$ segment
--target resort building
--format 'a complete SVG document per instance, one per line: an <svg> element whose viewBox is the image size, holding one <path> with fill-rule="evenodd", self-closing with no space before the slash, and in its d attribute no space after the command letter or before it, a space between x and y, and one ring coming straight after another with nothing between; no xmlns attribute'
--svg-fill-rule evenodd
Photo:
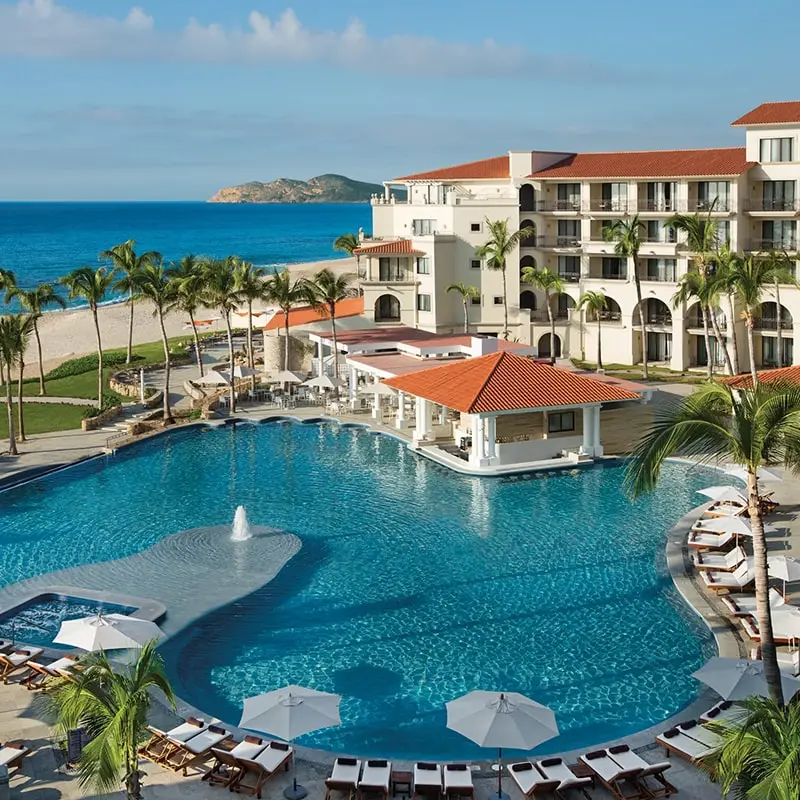
<svg viewBox="0 0 800 800"><path fill-rule="evenodd" d="M682 238L664 224L674 212L710 214L719 224L719 235L734 251L748 253L780 250L798 258L798 182L800 178L800 102L765 103L733 122L744 135L743 147L668 151L588 153L517 151L489 159L406 176L385 182L385 194L372 198L373 236L356 249L366 317L376 324L401 324L433 332L453 333L465 330L462 295L446 288L461 281L480 290L477 297L467 299L469 330L482 334L503 335L504 303L508 304L509 338L531 345L539 357L551 356L550 329L544 295L520 279L524 267L546 267L563 277L565 292L549 299L556 322L555 355L594 358L598 324L574 307L582 291L603 291L609 305L602 318L603 353L607 363L640 363L645 349L649 360L679 370L705 366L708 360L698 303L672 305L679 278L689 269L691 257ZM800 291L789 286L780 288L780 307L775 296L765 299L755 322L756 361L760 368L794 363L795 320L800 321ZM475 251L486 241L485 220L509 219L510 228L529 227L534 231L507 264L505 296L501 273L488 270ZM644 224L638 269L644 297L647 335L643 342L631 262L618 256L603 234L612 221L638 214ZM731 355L733 328L740 343L746 339L738 308L731 314L726 300L715 314ZM722 365L724 356L713 344L710 357ZM739 347L740 368L747 369L746 347ZM398 201L395 189L406 189L407 199Z"/></svg>

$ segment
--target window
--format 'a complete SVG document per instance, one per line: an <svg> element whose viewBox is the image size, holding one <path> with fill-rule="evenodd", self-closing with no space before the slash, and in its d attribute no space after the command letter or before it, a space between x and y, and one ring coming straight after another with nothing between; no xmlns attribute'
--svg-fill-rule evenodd
<svg viewBox="0 0 800 800"><path fill-rule="evenodd" d="M640 202L640 207L643 210L660 211L674 211L677 194L677 183L673 182L649 182L647 185L647 199L644 204Z"/></svg>
<svg viewBox="0 0 800 800"><path fill-rule="evenodd" d="M787 137L785 138L772 138L760 140L760 161L763 163L776 162L791 162L793 159L793 142L792 138Z"/></svg>
<svg viewBox="0 0 800 800"><path fill-rule="evenodd" d="M569 317L569 313L574 307L574 300L569 296L565 294L559 294L557 302L556 317L559 319L565 319Z"/></svg>
<svg viewBox="0 0 800 800"><path fill-rule="evenodd" d="M417 308L419 311L430 312L431 310L431 296L428 294L419 294L417 298Z"/></svg>
<svg viewBox="0 0 800 800"><path fill-rule="evenodd" d="M572 410L567 412L552 412L548 413L548 433L570 432L575 430L575 415Z"/></svg>
<svg viewBox="0 0 800 800"><path fill-rule="evenodd" d="M557 246L564 247L579 246L581 237L581 222L578 220L558 220L557 227Z"/></svg>
<svg viewBox="0 0 800 800"><path fill-rule="evenodd" d="M437 222L432 219L416 219L412 221L412 233L416 236L421 236L435 234Z"/></svg>
<svg viewBox="0 0 800 800"><path fill-rule="evenodd" d="M659 220L649 220L647 223L647 241L661 243L673 243L677 241L677 236L675 228L666 226L665 221Z"/></svg>
<svg viewBox="0 0 800 800"><path fill-rule="evenodd" d="M569 282L578 282L580 278L580 257L576 256L559 256L557 260L557 268L558 276Z"/></svg>
<svg viewBox="0 0 800 800"><path fill-rule="evenodd" d="M379 258L379 280L388 282L393 281L401 282L405 280L405 276L407 259L403 258L404 259L385 257Z"/></svg>
<svg viewBox="0 0 800 800"><path fill-rule="evenodd" d="M482 228L482 227L481 223L471 223L470 228L471 232L481 232Z"/></svg>
<svg viewBox="0 0 800 800"><path fill-rule="evenodd" d="M644 279L649 281L668 282L675 282L677 269L676 259L649 259L645 260L646 268Z"/></svg>
<svg viewBox="0 0 800 800"><path fill-rule="evenodd" d="M628 189L628 183L615 182L602 184L602 189L600 209L614 211L627 211Z"/></svg>
<svg viewBox="0 0 800 800"><path fill-rule="evenodd" d="M779 220L777 221L764 221L762 224L762 240L761 249L793 250L795 247L795 222L792 220Z"/></svg>
<svg viewBox="0 0 800 800"><path fill-rule="evenodd" d="M729 208L729 200L730 184L726 181L704 181L698 183L698 210L708 210L713 207L717 211L727 211Z"/></svg>
<svg viewBox="0 0 800 800"><path fill-rule="evenodd" d="M474 269L481 269L482 263L480 259L472 259L471 262L471 268Z"/></svg>
<svg viewBox="0 0 800 800"><path fill-rule="evenodd" d="M430 273L430 258L426 256L422 257L418 257L416 261L416 270L418 274L429 275Z"/></svg>
<svg viewBox="0 0 800 800"><path fill-rule="evenodd" d="M795 181L765 181L763 184L763 192L762 196L763 200L762 208L766 211L792 211L795 207Z"/></svg>
<svg viewBox="0 0 800 800"><path fill-rule="evenodd" d="M725 244L730 245L730 238L731 224L729 220L719 220L717 226L717 238L718 246L721 246Z"/></svg>
<svg viewBox="0 0 800 800"><path fill-rule="evenodd" d="M471 297L471 304L474 305L481 305L481 296L475 296Z"/></svg>
<svg viewBox="0 0 800 800"><path fill-rule="evenodd" d="M622 258L604 257L602 260L602 270L601 277L607 279L626 279L626 263Z"/></svg>
<svg viewBox="0 0 800 800"><path fill-rule="evenodd" d="M569 184L559 184L557 187L557 210L579 210L581 203L581 187L579 183L571 183Z"/></svg>
<svg viewBox="0 0 800 800"><path fill-rule="evenodd" d="M493 300L494 305L503 305L503 297L501 296L495 296L494 295Z"/></svg>

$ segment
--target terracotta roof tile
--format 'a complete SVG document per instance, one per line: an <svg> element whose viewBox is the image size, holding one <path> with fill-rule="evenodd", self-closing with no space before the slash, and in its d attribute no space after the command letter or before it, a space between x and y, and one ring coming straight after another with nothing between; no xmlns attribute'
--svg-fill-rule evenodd
<svg viewBox="0 0 800 800"><path fill-rule="evenodd" d="M406 239L400 239L387 242L365 245L353 250L353 255L373 255L396 254L419 255L424 255L424 251L414 249L411 241Z"/></svg>
<svg viewBox="0 0 800 800"><path fill-rule="evenodd" d="M763 103L733 122L731 126L762 125L800 123L800 101L784 101L780 102L771 102Z"/></svg>
<svg viewBox="0 0 800 800"><path fill-rule="evenodd" d="M505 351L485 355L383 381L390 387L416 395L465 413L492 412L533 408L543 408L639 399L639 394Z"/></svg>
<svg viewBox="0 0 800 800"><path fill-rule="evenodd" d="M760 383L775 383L784 382L788 384L793 384L800 385L800 366L791 366L782 368L766 370L757 372ZM752 377L750 373L745 373L738 375L720 379L720 381L729 385L735 388L752 388Z"/></svg>
<svg viewBox="0 0 800 800"><path fill-rule="evenodd" d="M305 306L292 309L289 313L289 327L322 321L330 318L327 311L320 312L310 306ZM364 307L363 297L356 297L340 301L336 307L336 319L357 316L363 313ZM263 330L279 330L285 327L284 314L279 311L268 322Z"/></svg>
<svg viewBox="0 0 800 800"><path fill-rule="evenodd" d="M508 155L496 157L409 175L397 178L394 180L425 180L468 179L508 179L510 175L510 160Z"/></svg>
<svg viewBox="0 0 800 800"><path fill-rule="evenodd" d="M714 149L601 153L585 153L572 155L550 167L533 173L531 178L573 178L577 179L606 178L648 178L735 175L740 175L752 166L753 162L747 162L744 148L718 148Z"/></svg>

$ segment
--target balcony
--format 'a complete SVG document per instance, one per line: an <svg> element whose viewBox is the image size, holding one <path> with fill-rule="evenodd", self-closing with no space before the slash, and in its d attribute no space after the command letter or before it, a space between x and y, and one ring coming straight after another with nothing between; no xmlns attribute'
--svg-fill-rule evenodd
<svg viewBox="0 0 800 800"><path fill-rule="evenodd" d="M581 211L581 200L578 196L574 198L553 200L539 200L534 203L536 212L571 212L575 213Z"/></svg>
<svg viewBox="0 0 800 800"><path fill-rule="evenodd" d="M710 212L717 213L728 213L734 210L732 202L729 198L716 198L716 200L707 200L694 198L688 200L687 209L689 213L706 213Z"/></svg>
<svg viewBox="0 0 800 800"><path fill-rule="evenodd" d="M775 198L771 199L763 198L746 201L746 208L747 212L754 212L758 213L762 212L771 213L797 213L800 208L800 202L796 199L779 199Z"/></svg>
<svg viewBox="0 0 800 800"><path fill-rule="evenodd" d="M751 240L747 249L752 252L767 251L772 251L772 250L793 252L797 250L797 243L795 239L771 239L757 238Z"/></svg>
<svg viewBox="0 0 800 800"><path fill-rule="evenodd" d="M629 208L634 206L626 200L614 199L592 199L589 206L591 211L610 213L627 213Z"/></svg>
<svg viewBox="0 0 800 800"><path fill-rule="evenodd" d="M667 327L672 325L672 315L667 313L656 313L652 314L648 314L646 318L646 324L654 326L665 326Z"/></svg>
<svg viewBox="0 0 800 800"><path fill-rule="evenodd" d="M641 243L652 244L675 245L677 244L677 237L673 235L675 237L670 239L670 234L655 234L651 235L643 232L640 237Z"/></svg>
<svg viewBox="0 0 800 800"><path fill-rule="evenodd" d="M607 311L599 311L599 317L601 322L621 322L621 311Z"/></svg>
<svg viewBox="0 0 800 800"><path fill-rule="evenodd" d="M778 321L777 317L762 317L760 318L754 318L753 324L754 330L767 331L777 331L778 327ZM793 322L791 318L783 318L781 321L781 326L782 332L792 334L793 330Z"/></svg>
<svg viewBox="0 0 800 800"><path fill-rule="evenodd" d="M523 246L534 247L541 249L579 249L582 243L579 238L572 236L554 236L556 237L539 236L527 242L534 241L534 244L527 243L523 243Z"/></svg>
<svg viewBox="0 0 800 800"><path fill-rule="evenodd" d="M677 280L676 275L676 271L674 268L671 270L652 272L644 271L640 270L639 276L641 281L652 282L675 283Z"/></svg>
<svg viewBox="0 0 800 800"><path fill-rule="evenodd" d="M674 199L670 200L661 200L639 199L637 205L639 212L662 213L674 213L680 211L678 201Z"/></svg>
<svg viewBox="0 0 800 800"><path fill-rule="evenodd" d="M570 283L580 283L580 272L576 271L558 270L558 277L565 282Z"/></svg>

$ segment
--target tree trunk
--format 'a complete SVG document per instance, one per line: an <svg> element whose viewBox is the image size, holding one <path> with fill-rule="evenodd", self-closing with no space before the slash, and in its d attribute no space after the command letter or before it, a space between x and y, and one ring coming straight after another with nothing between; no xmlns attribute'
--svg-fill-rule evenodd
<svg viewBox="0 0 800 800"><path fill-rule="evenodd" d="M716 315L711 308L709 310L709 314L715 337L720 348L724 355L727 370L729 375L735 375L733 367L725 338L722 335Z"/></svg>
<svg viewBox="0 0 800 800"><path fill-rule="evenodd" d="M637 300L637 308L639 312L642 342L642 376L645 381L649 376L649 372L647 350L647 336L646 317L641 288L638 265L638 256L633 256L634 281L635 285Z"/></svg>
<svg viewBox="0 0 800 800"><path fill-rule="evenodd" d="M201 357L199 336L194 319L193 312L189 311L190 322L192 327L194 341L196 352L196 359L199 371L200 377L204 377L204 371Z"/></svg>
<svg viewBox="0 0 800 800"><path fill-rule="evenodd" d="M157 312L161 331L165 360L163 398L163 422L164 426L175 424L175 421L171 413L169 396L170 388L170 378L171 364L168 339L164 324L163 308L157 308Z"/></svg>
<svg viewBox="0 0 800 800"><path fill-rule="evenodd" d="M102 410L103 400L103 356L97 307L94 304L91 308L96 336L98 352L98 409Z"/></svg>
<svg viewBox="0 0 800 800"><path fill-rule="evenodd" d="M133 290L132 286L129 290L129 324L126 363L129 364L132 362L132 344L134 324L134 299Z"/></svg>
<svg viewBox="0 0 800 800"><path fill-rule="evenodd" d="M334 377L335 387L334 389L336 400L339 396L339 376L338 353L337 333L335 320L336 304L335 302L329 302L329 312L331 320L332 330L332 336L334 363Z"/></svg>
<svg viewBox="0 0 800 800"><path fill-rule="evenodd" d="M230 413L233 414L236 410L236 398L234 372L234 353L232 331L230 323L230 311L223 311L227 331L229 355L230 373L230 390L231 394L230 401Z"/></svg>
<svg viewBox="0 0 800 800"><path fill-rule="evenodd" d="M779 368L783 367L782 338L782 316L781 312L782 308L780 298L779 281L776 278L775 283L776 303L777 309L776 332L777 362Z"/></svg>
<svg viewBox="0 0 800 800"><path fill-rule="evenodd" d="M24 426L23 399L23 387L24 370L25 364L21 353L20 355L19 360L18 389L18 434L17 436L18 442L23 442L26 440Z"/></svg>
<svg viewBox="0 0 800 800"><path fill-rule="evenodd" d="M740 371L740 358L738 348L738 342L735 325L735 313L734 302L732 293L728 293L729 317L730 317L732 346L733 350L734 372L733 374L738 374Z"/></svg>
<svg viewBox="0 0 800 800"><path fill-rule="evenodd" d="M125 784L126 800L141 800L141 778L142 774L138 767L138 757L135 753L127 758L127 765L126 774L124 780Z"/></svg>
<svg viewBox="0 0 800 800"><path fill-rule="evenodd" d="M756 599L756 607L762 657L765 677L771 696L779 706L783 705L783 695L780 669L778 665L772 625L771 612L769 604L769 586L766 542L759 499L757 476L755 471L749 470L748 479L748 500L753 544Z"/></svg>
<svg viewBox="0 0 800 800"><path fill-rule="evenodd" d="M758 376L755 362L754 341L754 336L753 329L754 321L750 309L747 309L747 315L746 324L748 339L749 358L753 387L758 387Z"/></svg>
<svg viewBox="0 0 800 800"><path fill-rule="evenodd" d="M596 369L598 373L603 371L602 355L601 348L601 324L600 311L597 312L598 316L598 333L597 356L597 365Z"/></svg>
<svg viewBox="0 0 800 800"><path fill-rule="evenodd" d="M555 319L553 315L550 300L550 296L549 291L545 291L545 295L548 318L550 325L551 332L550 333L550 359L551 365L554 365L556 360L555 355L555 343L556 339L555 328Z"/></svg>
<svg viewBox="0 0 800 800"><path fill-rule="evenodd" d="M252 299L248 299L248 323L247 334L248 366L252 369L254 369L253 343L252 336Z"/></svg>
<svg viewBox="0 0 800 800"><path fill-rule="evenodd" d="M42 357L42 350L40 337L38 329L38 323L35 317L33 323L33 328L37 346L39 368L40 396L46 396L46 389Z"/></svg>
<svg viewBox="0 0 800 800"><path fill-rule="evenodd" d="M467 334L469 333L468 304L467 299L465 296L463 300L464 312L464 333Z"/></svg>
<svg viewBox="0 0 800 800"><path fill-rule="evenodd" d="M702 303L700 303L703 322L704 332L704 336L707 358L707 376L708 380L711 380L713 376L713 358L711 350L711 342L709 326L708 309L706 305Z"/></svg>
<svg viewBox="0 0 800 800"><path fill-rule="evenodd" d="M504 317L504 337L507 341L509 339L508 316L507 290L506 271L505 265L504 264L502 270L503 293Z"/></svg>
<svg viewBox="0 0 800 800"><path fill-rule="evenodd" d="M285 336L284 359L284 370L289 370L290 346L290 342L289 338L290 334L289 317L289 309L284 309L284 328ZM337 363L336 358L338 354L334 353L334 364Z"/></svg>
<svg viewBox="0 0 800 800"><path fill-rule="evenodd" d="M9 447L8 451L10 455L18 455L16 440L13 409L13 403L11 385L11 367L8 363L6 366L6 398L8 425L9 443Z"/></svg>

